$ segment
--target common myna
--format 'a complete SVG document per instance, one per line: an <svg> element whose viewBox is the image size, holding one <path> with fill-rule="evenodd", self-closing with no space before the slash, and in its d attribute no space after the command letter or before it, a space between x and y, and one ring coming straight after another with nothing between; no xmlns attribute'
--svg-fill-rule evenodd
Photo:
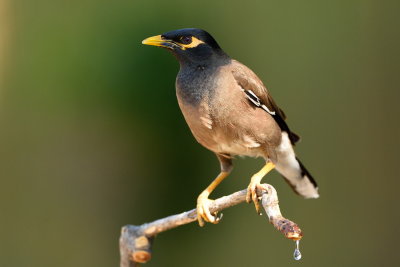
<svg viewBox="0 0 400 267"><path fill-rule="evenodd" d="M299 136L290 130L285 120L285 113L279 108L262 82L252 70L227 55L210 34L203 30L194 28L186 28L172 31L143 40L143 44L163 47L171 51L180 63L180 69L176 79L176 90L178 102L185 119L195 138L199 143L216 154L221 166L221 172L215 179L197 198L197 209L199 225L203 226L205 221L217 224L221 217L210 213L209 206L212 200L208 198L210 194L228 175L232 169L232 158L237 155L256 157L263 157L266 162L265 166L258 172L252 176L247 193L247 202L253 201L258 213L260 207L256 192L256 187L264 176L275 167L296 193L306 198L315 198L319 197L317 185L314 179L295 155L293 147L299 140Z"/></svg>

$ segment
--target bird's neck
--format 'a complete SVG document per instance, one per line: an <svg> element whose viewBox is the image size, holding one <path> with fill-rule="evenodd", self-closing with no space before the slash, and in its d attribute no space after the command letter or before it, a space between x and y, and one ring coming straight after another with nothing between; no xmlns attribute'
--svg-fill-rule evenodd
<svg viewBox="0 0 400 267"><path fill-rule="evenodd" d="M212 95L215 91L217 79L217 75L221 66L228 64L232 60L225 54L221 55L215 55L207 60L179 60L180 64L180 70L177 76L176 83L177 94L180 99L188 104L195 105L199 104L205 97Z"/></svg>
<svg viewBox="0 0 400 267"><path fill-rule="evenodd" d="M218 66L210 64L189 64L181 65L180 71L177 76L176 83L177 95L184 103L192 105L198 105L205 97L211 95L215 90L215 78L218 71Z"/></svg>

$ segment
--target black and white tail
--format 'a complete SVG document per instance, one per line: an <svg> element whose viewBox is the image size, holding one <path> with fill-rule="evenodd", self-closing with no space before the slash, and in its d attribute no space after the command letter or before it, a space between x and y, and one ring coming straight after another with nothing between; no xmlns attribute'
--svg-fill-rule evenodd
<svg viewBox="0 0 400 267"><path fill-rule="evenodd" d="M313 178L300 161L295 155L292 145L287 132L283 131L282 134L282 139L281 143L277 149L277 159L275 163L275 167L278 172L283 175L286 180L296 193L306 198L317 198L319 197L317 184Z"/></svg>

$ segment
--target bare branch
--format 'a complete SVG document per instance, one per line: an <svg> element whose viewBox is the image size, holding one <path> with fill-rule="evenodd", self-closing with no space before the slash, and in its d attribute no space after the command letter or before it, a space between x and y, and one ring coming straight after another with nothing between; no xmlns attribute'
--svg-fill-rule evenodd
<svg viewBox="0 0 400 267"><path fill-rule="evenodd" d="M197 216L196 209L194 209L178 214L169 216L152 222L143 224L139 226L131 225L127 225L122 228L120 240L120 257L121 255L120 267L127 267L138 266L138 263L145 263L151 259L151 248L154 237L160 233L182 225L197 221ZM288 238L294 240L300 240L303 234L297 224L283 217L278 204L278 198L276 190L271 185L263 184L257 188L257 193L270 222L278 230ZM233 193L233 194L219 198L214 201L210 208L211 213L223 211L225 209L246 201L246 197L247 189Z"/></svg>

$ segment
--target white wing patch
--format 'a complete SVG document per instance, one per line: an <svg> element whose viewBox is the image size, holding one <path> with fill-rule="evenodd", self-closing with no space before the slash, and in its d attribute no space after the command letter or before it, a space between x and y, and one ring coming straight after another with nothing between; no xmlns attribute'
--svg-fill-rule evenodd
<svg viewBox="0 0 400 267"><path fill-rule="evenodd" d="M271 111L268 107L263 104L258 96L251 90L245 90L244 88L240 87L241 89L245 94L246 98L252 102L256 107L260 107L261 108L265 111L271 115L275 115L276 113L275 111Z"/></svg>

